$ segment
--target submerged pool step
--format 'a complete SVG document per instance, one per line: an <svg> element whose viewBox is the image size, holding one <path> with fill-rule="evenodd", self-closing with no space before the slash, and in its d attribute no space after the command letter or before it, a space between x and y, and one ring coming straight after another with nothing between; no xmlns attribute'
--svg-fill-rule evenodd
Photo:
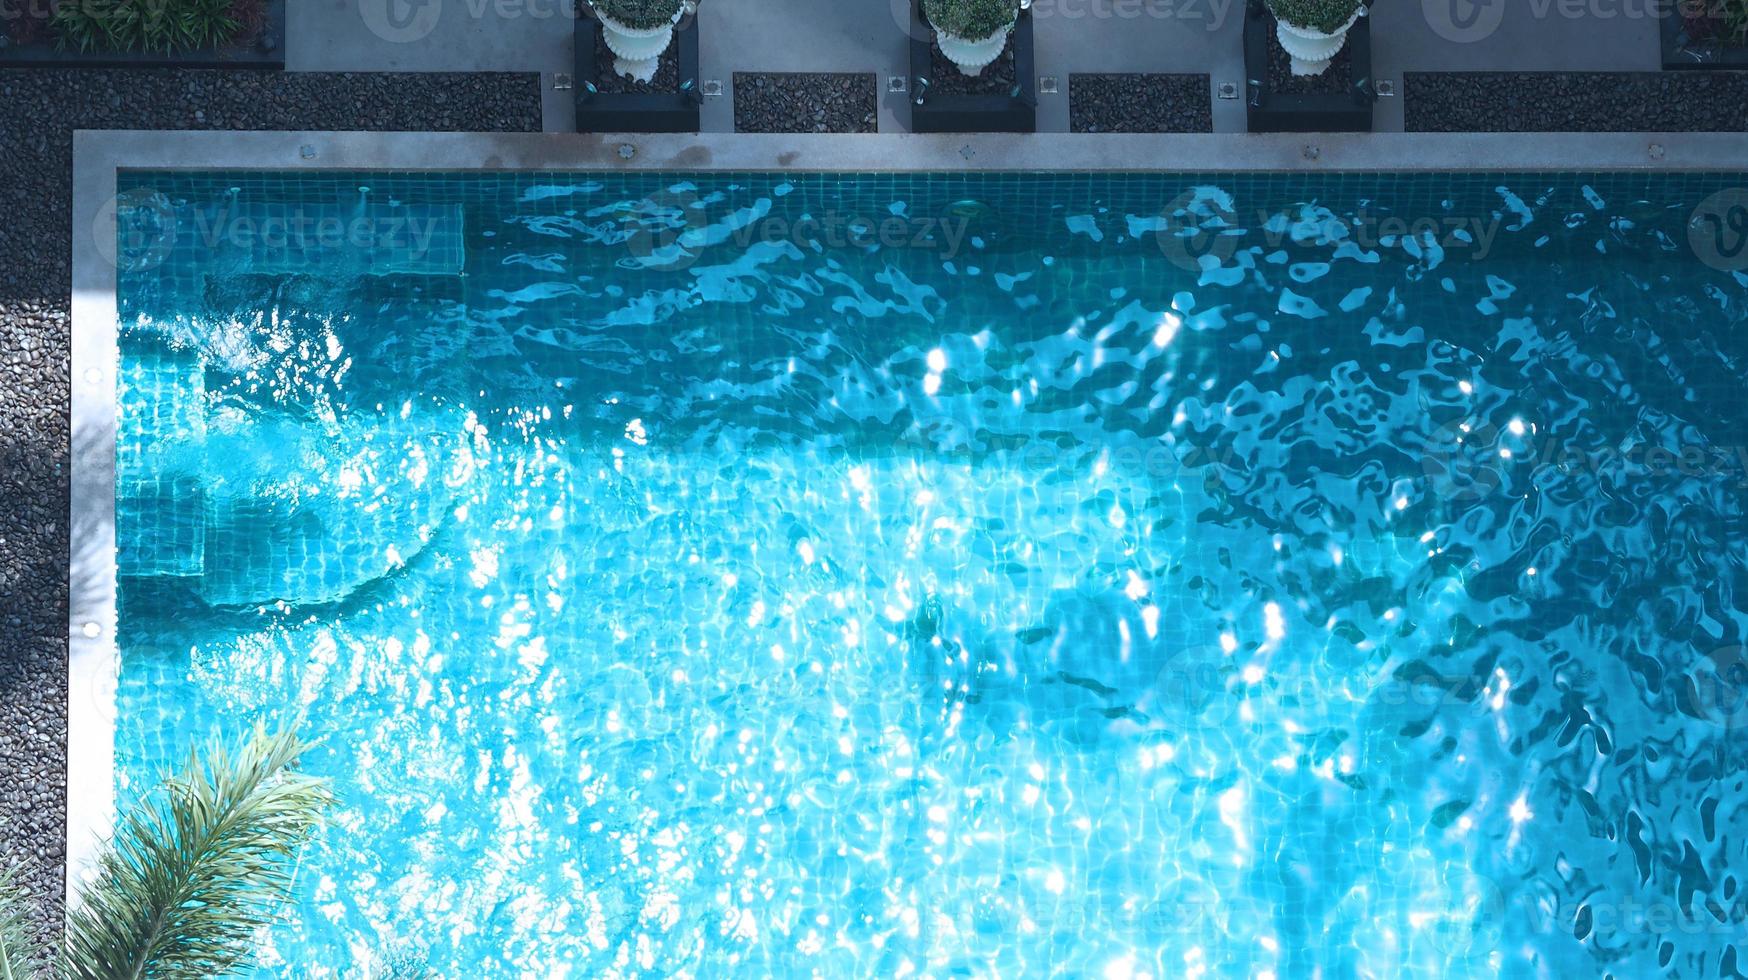
<svg viewBox="0 0 1748 980"><path fill-rule="evenodd" d="M231 198L193 208L184 225L194 234L178 236L176 261L213 273L298 274L319 276L394 275L460 276L465 263L464 217L461 205L380 203L362 199L354 203L240 200Z"/></svg>
<svg viewBox="0 0 1748 980"><path fill-rule="evenodd" d="M371 536L382 529L354 520L335 523L332 515L278 500L238 496L214 501L211 529L207 539L208 571L199 582L200 596L213 605L243 605L281 600L297 603L324 603L338 600L366 582L389 571L393 566L383 555L385 547Z"/></svg>
<svg viewBox="0 0 1748 980"><path fill-rule="evenodd" d="M400 569L426 545L425 533L442 517L435 507L416 512L383 504L327 500L296 504L280 499L236 495L216 497L211 503L206 541L206 571L197 582L202 600L216 606L243 606L280 601L296 605L318 605L341 601Z"/></svg>
<svg viewBox="0 0 1748 980"><path fill-rule="evenodd" d="M117 572L123 576L197 576L203 573L206 542L206 490L191 468L198 464L206 435L204 358L196 352L171 348L155 342L128 351L118 391L118 410L123 423L118 427L116 451L116 489L117 529Z"/></svg>
<svg viewBox="0 0 1748 980"><path fill-rule="evenodd" d="M393 378L415 375L428 379L418 412L407 406L347 412L345 425L321 424L297 411L240 399L233 387L217 388L236 371L223 354L182 346L174 333L149 324L122 331L116 459L117 571L124 578L178 578L213 605L235 606L282 600L299 605L336 602L392 572L418 555L447 514L449 494L424 485L466 481L474 442L467 426L453 369L465 362L467 345L456 329L452 307L461 279L426 281L433 294L395 344L357 350L361 366L348 378L352 389L367 395L374 385L385 391Z"/></svg>
<svg viewBox="0 0 1748 980"><path fill-rule="evenodd" d="M256 421L230 436L243 445L271 445L246 480L215 477L207 488L204 574L196 585L201 598L214 606L245 606L282 601L297 606L336 603L372 587L419 557L448 515L452 489L472 473L462 411L389 413L361 417L341 428L310 427L301 420Z"/></svg>

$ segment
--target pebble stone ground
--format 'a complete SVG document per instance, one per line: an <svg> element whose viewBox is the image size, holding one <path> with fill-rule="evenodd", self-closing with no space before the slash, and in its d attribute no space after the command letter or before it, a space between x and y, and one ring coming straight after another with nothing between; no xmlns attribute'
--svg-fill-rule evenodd
<svg viewBox="0 0 1748 980"><path fill-rule="evenodd" d="M1748 71L1668 71L1623 73L1513 73L1507 72L1407 73L1403 81L1406 132L1652 132L1661 131L1728 132L1748 130Z"/></svg>
<svg viewBox="0 0 1748 980"><path fill-rule="evenodd" d="M877 130L878 100L875 76L870 73L736 73L732 82L736 132L765 133L871 133Z"/></svg>
<svg viewBox="0 0 1748 980"><path fill-rule="evenodd" d="M347 74L170 70L0 70L0 95L10 110L0 120L0 362L0 868L18 868L42 934L57 932L64 895L69 505L69 418L70 194L73 129L127 129L540 131L540 76L520 73L426 74Z"/></svg>
<svg viewBox="0 0 1748 980"><path fill-rule="evenodd" d="M1196 133L1212 131L1211 80L1206 74L1077 74L1070 75L1070 130L1079 133L1119 132L1124 133Z"/></svg>

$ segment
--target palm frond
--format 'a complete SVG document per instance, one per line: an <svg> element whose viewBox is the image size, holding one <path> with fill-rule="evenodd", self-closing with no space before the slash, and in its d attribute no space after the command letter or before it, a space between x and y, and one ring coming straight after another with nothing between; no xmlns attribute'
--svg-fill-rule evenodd
<svg viewBox="0 0 1748 980"><path fill-rule="evenodd" d="M324 781L295 772L294 765L307 746L292 731L271 733L261 725L234 756L218 741L191 757L184 772L167 777L158 797L141 803L127 816L100 861L97 879L81 892L82 905L67 918L66 973L80 980L134 980L147 976L169 980L196 980L230 973L248 962L255 932L274 921L292 886L292 861L333 800Z"/></svg>
<svg viewBox="0 0 1748 980"><path fill-rule="evenodd" d="M33 931L28 910L28 897L17 881L16 869L0 870L0 980L36 980L47 975L48 963Z"/></svg>

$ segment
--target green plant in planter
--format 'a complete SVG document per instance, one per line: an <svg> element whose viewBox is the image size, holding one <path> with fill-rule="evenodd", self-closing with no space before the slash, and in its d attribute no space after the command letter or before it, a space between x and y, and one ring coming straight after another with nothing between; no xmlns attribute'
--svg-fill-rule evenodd
<svg viewBox="0 0 1748 980"><path fill-rule="evenodd" d="M652 30L670 25L684 7L684 0L593 0L593 5L598 12L625 26L640 30Z"/></svg>
<svg viewBox="0 0 1748 980"><path fill-rule="evenodd" d="M1723 17L1725 25L1725 33L1737 44L1748 43L1748 0L1723 0Z"/></svg>
<svg viewBox="0 0 1748 980"><path fill-rule="evenodd" d="M1335 32L1348 23L1363 5L1361 0L1265 0L1270 11L1276 18L1298 27L1310 29L1326 34Z"/></svg>
<svg viewBox="0 0 1748 980"><path fill-rule="evenodd" d="M55 5L49 24L59 46L86 51L182 51L219 46L237 37L249 20L258 23L261 0L61 0Z"/></svg>
<svg viewBox="0 0 1748 980"><path fill-rule="evenodd" d="M923 8L929 22L936 30L970 41L976 41L988 38L1013 25L1017 19L1019 11L1019 0L923 0Z"/></svg>

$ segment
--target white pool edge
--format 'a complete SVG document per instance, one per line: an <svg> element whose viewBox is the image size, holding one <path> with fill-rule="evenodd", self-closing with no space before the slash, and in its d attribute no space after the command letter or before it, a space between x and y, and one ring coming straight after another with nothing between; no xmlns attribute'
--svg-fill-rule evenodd
<svg viewBox="0 0 1748 980"><path fill-rule="evenodd" d="M865 135L711 134L697 135L79 131L74 134L72 217L72 367L71 582L87 582L88 588L74 589L70 605L67 759L67 890L69 907L77 904L77 884L93 872L98 848L114 827L114 743L117 671L114 488L118 355L113 203L118 169L255 170L597 170L910 172L914 171L1253 172L1573 171L1748 171L1748 134L1211 134Z"/></svg>
<svg viewBox="0 0 1748 980"><path fill-rule="evenodd" d="M100 248L99 227L106 227L113 243L116 168L106 152L79 151L83 134L75 136L70 241L73 264L71 307L71 435L68 704L67 719L67 859L65 881L68 908L76 906L79 880L94 873L99 846L110 834L114 819L114 737L119 659L116 643L115 476L117 347L116 269Z"/></svg>

